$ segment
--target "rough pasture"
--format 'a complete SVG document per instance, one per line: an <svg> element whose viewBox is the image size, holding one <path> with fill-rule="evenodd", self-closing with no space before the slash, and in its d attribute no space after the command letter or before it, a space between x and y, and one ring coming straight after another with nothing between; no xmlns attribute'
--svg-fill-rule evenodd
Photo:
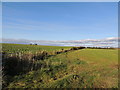
<svg viewBox="0 0 120 90"><path fill-rule="evenodd" d="M59 49L57 48L59 47L52 47L55 48L56 52L63 52L64 50L64 53L62 53L56 54L47 58L42 59L44 60L39 60L36 62L38 66L40 65L37 70L35 70L33 69L28 72L24 74L19 75L19 74L11 78L12 77L7 77L7 81L8 80L10 79L11 81L6 87L11 88L118 88L118 49L79 49L73 48L76 50L71 49L71 47L63 47ZM43 46L44 49L50 47ZM31 49L31 51L33 50L35 49ZM35 57L38 58L40 57Z"/></svg>

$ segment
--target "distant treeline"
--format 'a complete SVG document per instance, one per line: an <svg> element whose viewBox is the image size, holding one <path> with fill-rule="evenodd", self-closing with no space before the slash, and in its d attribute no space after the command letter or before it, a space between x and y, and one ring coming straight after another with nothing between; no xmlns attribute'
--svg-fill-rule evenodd
<svg viewBox="0 0 120 90"><path fill-rule="evenodd" d="M114 49L116 48L110 47L87 47L85 48L96 49Z"/></svg>
<svg viewBox="0 0 120 90"><path fill-rule="evenodd" d="M112 47L83 47L79 46L81 47L74 47L69 50L68 51L73 50L84 49L84 48L97 49L116 49ZM36 44L28 44L31 45L39 45L35 43ZM67 51L66 51L66 52L67 52Z"/></svg>

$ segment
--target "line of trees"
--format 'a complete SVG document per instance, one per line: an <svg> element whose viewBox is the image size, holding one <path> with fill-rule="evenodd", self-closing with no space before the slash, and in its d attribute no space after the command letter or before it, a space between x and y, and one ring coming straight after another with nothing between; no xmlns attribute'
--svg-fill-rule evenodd
<svg viewBox="0 0 120 90"><path fill-rule="evenodd" d="M115 49L112 47L87 47L85 48L96 49Z"/></svg>

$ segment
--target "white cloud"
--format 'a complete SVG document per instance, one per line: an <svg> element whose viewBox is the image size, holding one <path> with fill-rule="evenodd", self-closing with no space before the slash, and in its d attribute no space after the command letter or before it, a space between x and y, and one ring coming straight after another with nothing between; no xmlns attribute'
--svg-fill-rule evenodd
<svg viewBox="0 0 120 90"><path fill-rule="evenodd" d="M7 39L3 38L2 41L4 43L11 43L26 44L30 44L32 41L32 43L36 43L40 45L47 45L62 46L87 46L94 47L92 46L97 47L118 47L118 40L120 40L120 38L114 37L109 37L111 38L99 39L90 39L80 40L76 40L62 41L53 41L39 40L33 40L19 39Z"/></svg>

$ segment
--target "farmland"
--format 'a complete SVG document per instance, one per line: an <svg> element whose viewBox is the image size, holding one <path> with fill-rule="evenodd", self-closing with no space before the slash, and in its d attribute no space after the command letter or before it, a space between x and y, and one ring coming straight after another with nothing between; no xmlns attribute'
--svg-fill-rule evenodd
<svg viewBox="0 0 120 90"><path fill-rule="evenodd" d="M11 88L118 88L118 50L116 49L86 49L88 48L82 49L76 49L78 50L71 49L72 47L51 46L30 45L10 44L3 44L3 48L2 52L4 56L3 57L3 66L6 67L2 70L5 72L5 76L3 77L3 81L4 87Z"/></svg>
<svg viewBox="0 0 120 90"><path fill-rule="evenodd" d="M25 53L28 52L32 52L32 53L45 50L48 51L53 51L58 50L56 51L63 49L61 48L68 49L72 47L66 47L58 46L60 47L56 46L49 46L35 45L30 45L16 44L3 44L2 47L3 51L7 53L14 53L21 52Z"/></svg>

